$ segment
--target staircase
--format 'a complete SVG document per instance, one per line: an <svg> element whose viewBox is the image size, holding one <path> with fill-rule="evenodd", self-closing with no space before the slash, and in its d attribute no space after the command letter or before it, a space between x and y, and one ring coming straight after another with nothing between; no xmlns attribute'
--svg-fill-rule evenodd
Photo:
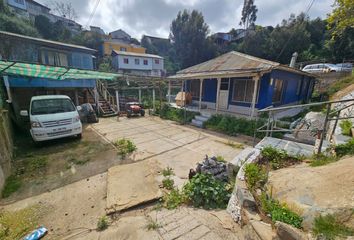
<svg viewBox="0 0 354 240"><path fill-rule="evenodd" d="M191 125L195 126L199 128L203 128L204 122L208 120L211 116L211 114L209 113L201 113L201 115L196 115L192 120Z"/></svg>
<svg viewBox="0 0 354 240"><path fill-rule="evenodd" d="M116 110L116 106L115 99L101 81L98 80L96 81L98 106L99 114L103 117L108 117L115 116L119 113ZM94 92L93 95L94 97Z"/></svg>

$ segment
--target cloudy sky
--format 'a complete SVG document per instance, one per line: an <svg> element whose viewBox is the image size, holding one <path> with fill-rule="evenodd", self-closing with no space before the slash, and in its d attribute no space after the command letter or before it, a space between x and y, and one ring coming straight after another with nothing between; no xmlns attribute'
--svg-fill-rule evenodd
<svg viewBox="0 0 354 240"><path fill-rule="evenodd" d="M121 28L134 37L138 39L144 34L162 37L168 37L170 24L180 10L187 9L191 10L195 9L202 12L207 23L210 27L211 32L228 31L233 27L237 27L240 20L243 0L100 0L96 12L89 25L99 26L106 32L114 31ZM255 0L258 11L256 24L265 26L270 25L274 26L292 13L298 14L306 10L310 0ZM56 0L64 2L71 2L78 15L77 21L85 27L87 24L91 13L98 0ZM331 11L334 0L315 0L314 4L309 12L311 18L319 17L324 18ZM51 8L54 0L37 0Z"/></svg>

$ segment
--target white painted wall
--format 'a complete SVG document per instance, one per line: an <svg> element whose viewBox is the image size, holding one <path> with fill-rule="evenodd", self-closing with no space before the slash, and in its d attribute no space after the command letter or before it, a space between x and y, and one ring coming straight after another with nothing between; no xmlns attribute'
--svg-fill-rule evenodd
<svg viewBox="0 0 354 240"><path fill-rule="evenodd" d="M163 74L164 70L164 63L162 58L158 58L159 62L160 63L156 63L155 60L157 58L150 57L136 56L120 55L116 55L118 56L114 56L112 62L115 69L119 71L122 70L128 70L135 71L133 70L142 71L146 71L150 72L150 75L156 76L160 76ZM139 59L139 64L136 64L135 59ZM124 63L124 59L128 59L128 63ZM147 65L144 65L144 60L147 60Z"/></svg>

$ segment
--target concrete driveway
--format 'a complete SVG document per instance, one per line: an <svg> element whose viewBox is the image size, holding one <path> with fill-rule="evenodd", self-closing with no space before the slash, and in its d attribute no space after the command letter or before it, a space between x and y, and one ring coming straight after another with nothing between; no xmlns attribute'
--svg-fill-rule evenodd
<svg viewBox="0 0 354 240"><path fill-rule="evenodd" d="M99 123L92 125L93 129L100 135L108 141L113 142L118 139L125 138L131 140L137 146L137 150L130 158L134 161L138 161L150 159L157 160L163 169L168 166L173 168L176 176L182 179L188 179L189 168L195 168L197 162L202 161L205 155L214 156L222 156L227 161L232 160L242 149L229 146L230 139L214 135L204 132L200 129L194 128L187 126L182 126L170 121L166 121L156 117L137 117L128 119L129 118L112 118L100 119ZM238 143L233 137L232 142L243 144L241 139Z"/></svg>

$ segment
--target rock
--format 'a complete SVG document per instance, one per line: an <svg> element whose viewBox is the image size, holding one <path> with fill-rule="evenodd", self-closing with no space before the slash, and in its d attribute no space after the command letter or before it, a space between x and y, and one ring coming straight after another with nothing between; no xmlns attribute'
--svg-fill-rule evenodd
<svg viewBox="0 0 354 240"><path fill-rule="evenodd" d="M248 190L249 189L242 188L238 188L237 191L236 195L238 200L239 200L240 204L243 208L245 208L249 209L253 211L256 211L256 204L255 200L252 195Z"/></svg>
<svg viewBox="0 0 354 240"><path fill-rule="evenodd" d="M281 222L276 222L275 225L277 237L276 239L285 240L306 240L308 239L306 235L300 230L288 224Z"/></svg>

